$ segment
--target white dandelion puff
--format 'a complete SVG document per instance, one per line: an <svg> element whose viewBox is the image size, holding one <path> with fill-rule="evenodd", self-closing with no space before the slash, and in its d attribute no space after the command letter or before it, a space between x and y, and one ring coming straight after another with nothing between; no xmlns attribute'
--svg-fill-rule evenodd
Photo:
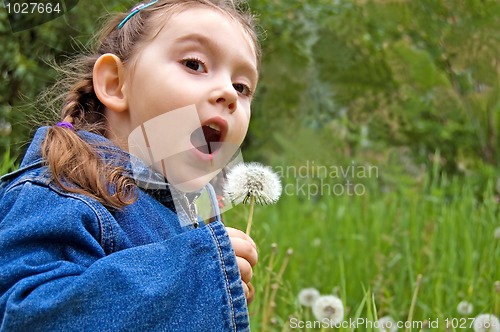
<svg viewBox="0 0 500 332"><path fill-rule="evenodd" d="M377 320L377 326L380 332L394 332L398 330L397 325L394 319L390 316L383 316Z"/></svg>
<svg viewBox="0 0 500 332"><path fill-rule="evenodd" d="M315 247L320 247L321 245L321 238L314 238L312 242L312 246Z"/></svg>
<svg viewBox="0 0 500 332"><path fill-rule="evenodd" d="M226 185L224 189L224 194L235 204L243 203L248 205L253 197L257 204L265 205L277 202L282 192L282 188L280 180L277 174L273 172L271 168L255 162L250 163L241 163L231 169L227 175Z"/></svg>
<svg viewBox="0 0 500 332"><path fill-rule="evenodd" d="M318 321L322 321L324 319L328 319L333 324L338 324L342 322L344 317L344 309L342 301L338 297L331 295L321 296L313 303L312 310L314 315Z"/></svg>
<svg viewBox="0 0 500 332"><path fill-rule="evenodd" d="M250 205L250 209L247 226L246 234L249 235L252 223L254 204L266 205L276 203L281 195L282 187L280 180L277 174L273 172L271 168L255 162L250 163L241 163L232 168L227 175L226 182L223 190L224 194L232 203L236 205L241 203Z"/></svg>
<svg viewBox="0 0 500 332"><path fill-rule="evenodd" d="M496 239L500 239L500 227L496 227L498 228L495 228L494 233L494 238Z"/></svg>
<svg viewBox="0 0 500 332"><path fill-rule="evenodd" d="M500 332L500 323L499 319L495 316L491 314L482 314L477 316L474 320L473 328L475 332Z"/></svg>
<svg viewBox="0 0 500 332"><path fill-rule="evenodd" d="M466 301L461 301L457 306L457 312L462 315L468 315L472 314L473 310L473 306L470 302Z"/></svg>
<svg viewBox="0 0 500 332"><path fill-rule="evenodd" d="M304 288L306 289L302 289L299 293L298 298L300 304L307 307L311 307L316 300L320 297L320 293L317 289L313 288Z"/></svg>

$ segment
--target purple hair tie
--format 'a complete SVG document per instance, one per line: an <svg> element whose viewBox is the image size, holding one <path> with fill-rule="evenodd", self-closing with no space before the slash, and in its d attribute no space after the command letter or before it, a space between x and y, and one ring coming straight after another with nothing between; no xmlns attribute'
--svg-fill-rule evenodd
<svg viewBox="0 0 500 332"><path fill-rule="evenodd" d="M66 128L72 130L74 130L74 127L70 122L64 121L57 123L58 128L59 127Z"/></svg>

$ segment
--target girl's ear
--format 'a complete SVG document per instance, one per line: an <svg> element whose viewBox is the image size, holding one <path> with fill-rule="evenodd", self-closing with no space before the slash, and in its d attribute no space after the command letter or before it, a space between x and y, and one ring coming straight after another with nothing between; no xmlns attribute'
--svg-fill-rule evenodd
<svg viewBox="0 0 500 332"><path fill-rule="evenodd" d="M122 112L128 109L128 103L124 89L125 71L121 61L115 54L107 53L100 56L94 64L93 73L93 78L94 90L99 100L110 110L117 112Z"/></svg>

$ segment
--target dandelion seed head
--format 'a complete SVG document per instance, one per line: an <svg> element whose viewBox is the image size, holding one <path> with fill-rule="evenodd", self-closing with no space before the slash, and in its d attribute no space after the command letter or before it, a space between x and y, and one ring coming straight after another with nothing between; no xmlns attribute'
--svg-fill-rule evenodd
<svg viewBox="0 0 500 332"><path fill-rule="evenodd" d="M279 197L281 196L282 188L280 180L277 174L273 172L271 168L255 162L250 163L241 163L232 168L227 175L227 180L224 189L224 195L230 199L234 204L238 204L242 203L246 204L250 202L250 198L254 197L257 204L263 205L272 204L278 201Z"/></svg>
<svg viewBox="0 0 500 332"><path fill-rule="evenodd" d="M494 233L494 238L496 239L500 239L500 227L496 227L498 228L495 228Z"/></svg>
<svg viewBox="0 0 500 332"><path fill-rule="evenodd" d="M300 291L298 296L299 302L302 305L307 307L311 307L314 303L320 296L320 292L317 289L313 288L305 288Z"/></svg>
<svg viewBox="0 0 500 332"><path fill-rule="evenodd" d="M314 238L312 242L312 246L315 247L320 247L321 245L321 239L319 238Z"/></svg>
<svg viewBox="0 0 500 332"><path fill-rule="evenodd" d="M464 315L468 315L472 314L473 310L473 305L467 301L461 301L457 306L457 312L460 314Z"/></svg>
<svg viewBox="0 0 500 332"><path fill-rule="evenodd" d="M378 323L379 331L382 332L393 332L397 331L397 326L395 320L390 316L384 316L378 319Z"/></svg>
<svg viewBox="0 0 500 332"><path fill-rule="evenodd" d="M312 307L313 314L317 320L321 321L324 319L330 320L333 324L337 324L342 322L344 317L344 308L342 302L338 297L331 295L325 296L320 296L314 303Z"/></svg>
<svg viewBox="0 0 500 332"><path fill-rule="evenodd" d="M491 314L482 314L477 316L474 320L473 328L475 332L500 332L500 323L499 319L495 316Z"/></svg>

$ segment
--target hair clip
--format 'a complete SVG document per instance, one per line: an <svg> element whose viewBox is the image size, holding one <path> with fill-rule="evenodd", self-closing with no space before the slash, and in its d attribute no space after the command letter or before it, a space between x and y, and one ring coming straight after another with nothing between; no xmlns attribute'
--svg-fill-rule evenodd
<svg viewBox="0 0 500 332"><path fill-rule="evenodd" d="M65 121L64 121L57 123L57 125L56 126L72 130L74 130L74 126L69 122Z"/></svg>
<svg viewBox="0 0 500 332"><path fill-rule="evenodd" d="M147 4L140 4L134 7L126 17L121 21L117 27L119 29L121 29L126 22L137 13L141 10L150 6L158 2L158 0L154 0Z"/></svg>

